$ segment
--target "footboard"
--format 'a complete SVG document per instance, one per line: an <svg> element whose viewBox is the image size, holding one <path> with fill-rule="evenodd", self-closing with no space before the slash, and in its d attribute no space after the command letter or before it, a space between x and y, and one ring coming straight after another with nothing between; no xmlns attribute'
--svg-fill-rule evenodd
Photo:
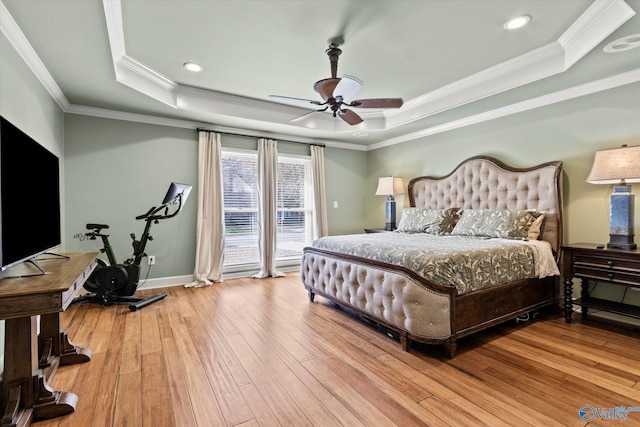
<svg viewBox="0 0 640 427"><path fill-rule="evenodd" d="M428 343L449 343L452 337L452 328L456 289L451 286L445 286L430 282L405 268L347 255L336 255L330 252L314 248L305 248L301 265L301 276L303 284L308 291L310 300L317 294L354 311L366 318L399 333L403 349L407 350L412 340Z"/></svg>

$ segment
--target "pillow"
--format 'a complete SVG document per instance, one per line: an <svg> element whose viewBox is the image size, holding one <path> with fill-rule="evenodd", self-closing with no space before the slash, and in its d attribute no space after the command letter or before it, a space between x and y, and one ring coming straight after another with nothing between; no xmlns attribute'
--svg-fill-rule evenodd
<svg viewBox="0 0 640 427"><path fill-rule="evenodd" d="M460 219L451 233L452 235L501 238L523 240L529 239L529 230L538 217L544 216L540 212L525 210L512 210L504 209L500 210L490 209L468 209L463 211ZM531 233L535 236L535 228ZM540 232L540 227L538 226L538 236Z"/></svg>
<svg viewBox="0 0 640 427"><path fill-rule="evenodd" d="M403 209L400 221L395 231L409 233L426 233L438 235L448 234L453 230L456 221L458 217L457 213L460 208L438 209L429 209L412 207Z"/></svg>
<svg viewBox="0 0 640 427"><path fill-rule="evenodd" d="M544 222L544 214L536 211L525 210L523 211L515 211L513 214L513 218L509 228L505 234L505 238L508 238L524 240L536 240L540 234L543 220ZM533 236L535 234L535 239L530 239L529 231L531 231ZM538 231L530 230L535 223ZM540 217L540 221L536 224L536 222Z"/></svg>
<svg viewBox="0 0 640 427"><path fill-rule="evenodd" d="M528 240L538 240L542 232L543 227L543 223L545 219L545 215L541 214L538 218L536 218L529 228L528 233Z"/></svg>

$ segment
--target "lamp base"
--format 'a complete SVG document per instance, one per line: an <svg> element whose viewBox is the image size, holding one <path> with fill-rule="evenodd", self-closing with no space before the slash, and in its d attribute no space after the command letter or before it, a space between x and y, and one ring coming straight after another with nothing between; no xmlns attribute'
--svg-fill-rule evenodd
<svg viewBox="0 0 640 427"><path fill-rule="evenodd" d="M610 234L610 241L607 245L607 248L614 249L633 250L637 248L637 246L634 242L634 235L620 235Z"/></svg>
<svg viewBox="0 0 640 427"><path fill-rule="evenodd" d="M392 231L396 229L396 203L393 195L389 195L386 201L386 216L385 231Z"/></svg>
<svg viewBox="0 0 640 427"><path fill-rule="evenodd" d="M614 191L610 197L610 241L606 247L610 248L628 250L636 249L637 245L634 242L634 196L631 192L631 186L626 184L614 186Z"/></svg>

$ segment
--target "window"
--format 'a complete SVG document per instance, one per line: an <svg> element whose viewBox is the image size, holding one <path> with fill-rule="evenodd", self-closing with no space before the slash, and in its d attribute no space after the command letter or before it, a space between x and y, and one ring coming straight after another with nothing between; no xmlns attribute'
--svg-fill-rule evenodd
<svg viewBox="0 0 640 427"><path fill-rule="evenodd" d="M223 187L225 230L224 268L237 268L243 265L259 264L258 233L258 175L257 152L252 151L222 148ZM306 156L279 154L277 176L277 224L276 263L280 265L300 259L303 248L312 242L312 216L313 190L311 182L311 158Z"/></svg>
<svg viewBox="0 0 640 427"><path fill-rule="evenodd" d="M311 157L280 154L278 158L277 185L277 225L276 262L281 261L301 258L303 248L312 242L312 216L313 190L311 180Z"/></svg>

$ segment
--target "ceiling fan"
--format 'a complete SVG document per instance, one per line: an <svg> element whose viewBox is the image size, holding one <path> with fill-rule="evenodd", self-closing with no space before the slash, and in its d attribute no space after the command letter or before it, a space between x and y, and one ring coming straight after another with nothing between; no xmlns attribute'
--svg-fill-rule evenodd
<svg viewBox="0 0 640 427"><path fill-rule="evenodd" d="M334 117L339 117L350 125L360 124L363 120L358 114L351 110L343 107L364 108L374 108L378 109L387 108L400 108L403 104L402 98L391 98L361 99L349 101L359 90L363 84L360 80L352 76L345 75L341 78L337 78L337 70L338 58L342 51L336 44L331 43L326 51L325 51L329 58L331 67L331 78L322 79L315 83L313 88L322 98L324 102L313 100L276 95L269 95L272 97L309 102L312 104L325 107L319 110L315 110L295 118L291 122L298 121L316 113L323 112L329 109L332 111Z"/></svg>

